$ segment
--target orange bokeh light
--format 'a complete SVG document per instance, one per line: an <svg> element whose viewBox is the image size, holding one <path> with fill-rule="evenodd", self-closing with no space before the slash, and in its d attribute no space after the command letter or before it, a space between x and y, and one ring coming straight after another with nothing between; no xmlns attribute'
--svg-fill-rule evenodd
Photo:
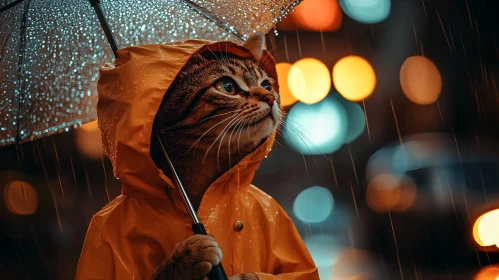
<svg viewBox="0 0 499 280"><path fill-rule="evenodd" d="M439 70L432 61L422 56L413 56L406 59L403 64L400 71L400 81L402 89L408 99L417 104L423 105L430 104L437 101L442 89L442 79Z"/></svg>
<svg viewBox="0 0 499 280"><path fill-rule="evenodd" d="M8 210L13 213L19 215L27 215L35 213L37 209L38 205L38 197L35 189L29 183L22 181L14 181L7 185L4 191L4 197Z"/></svg>
<svg viewBox="0 0 499 280"><path fill-rule="evenodd" d="M487 247L495 245L499 248L499 223L496 221L499 221L499 209L495 209L484 214L479 217L475 222L473 228L473 235L475 240L478 244L482 246Z"/></svg>
<svg viewBox="0 0 499 280"><path fill-rule="evenodd" d="M308 30L317 31L334 31L340 29L342 18L342 10L337 0L306 0L296 7L296 13L294 14L294 18L300 27Z"/></svg>
<svg viewBox="0 0 499 280"><path fill-rule="evenodd" d="M372 179L367 186L367 203L375 212L384 213L389 211L400 212L405 211L412 207L416 199L417 191L415 183L409 177L399 177L389 174L381 174Z"/></svg>
<svg viewBox="0 0 499 280"><path fill-rule="evenodd" d="M375 279L374 275L371 273L371 269L373 260L373 256L368 251L359 249L352 248L348 248L341 251L337 257L333 265L332 270L332 277L329 279L342 280L362 280Z"/></svg>
<svg viewBox="0 0 499 280"><path fill-rule="evenodd" d="M499 280L499 266L495 265L491 266L487 266L481 269L473 279L476 280Z"/></svg>
<svg viewBox="0 0 499 280"><path fill-rule="evenodd" d="M75 142L77 149L81 155L87 158L94 159L100 159L102 154L102 142L100 130L98 127L97 121L93 121L84 125L75 131Z"/></svg>
<svg viewBox="0 0 499 280"><path fill-rule="evenodd" d="M296 61L291 68L288 75L288 84L293 96L297 98L300 101L307 104L314 104L319 102L327 96L331 87L331 80L329 70L325 64L314 58L303 58L303 59Z"/></svg>
<svg viewBox="0 0 499 280"><path fill-rule="evenodd" d="M288 75L290 70L292 66L292 64L288 63L277 63L276 67L278 76L279 88L279 93L282 107L283 106L288 106L293 104L297 102L298 101L296 97L294 97L290 90L288 83Z"/></svg>
<svg viewBox="0 0 499 280"><path fill-rule="evenodd" d="M359 56L351 55L341 59L334 65L332 73L333 82L336 89L345 99L352 101L360 101L365 99L371 95L375 89L376 85L376 75L372 66L367 60Z"/></svg>

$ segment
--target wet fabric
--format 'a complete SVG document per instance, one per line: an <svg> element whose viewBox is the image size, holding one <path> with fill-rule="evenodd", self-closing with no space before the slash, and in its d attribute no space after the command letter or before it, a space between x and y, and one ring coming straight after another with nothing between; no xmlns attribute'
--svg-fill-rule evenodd
<svg viewBox="0 0 499 280"><path fill-rule="evenodd" d="M144 45L124 48L118 51L119 57L114 64L102 67L98 84L98 118L105 150L113 165L114 175L122 181L122 194L108 204L92 218L82 250L75 279L149 279L159 265L169 257L177 243L192 235L189 217L171 180L156 167L150 155L150 145L154 118L168 88L193 53L209 51L224 51L243 58L252 58L249 50L230 42L212 42L200 40L190 40L171 44ZM253 272L261 279L290 279L308 280L319 279L314 263L290 218L274 199L250 183L261 162L270 151L274 140L274 134L260 146L210 185L203 197L197 214L208 232L214 236L223 251L222 264L228 276L238 274ZM276 80L275 62L265 50L262 60L264 69ZM237 222L242 222L243 227L236 227ZM165 193L169 192L172 199Z"/></svg>

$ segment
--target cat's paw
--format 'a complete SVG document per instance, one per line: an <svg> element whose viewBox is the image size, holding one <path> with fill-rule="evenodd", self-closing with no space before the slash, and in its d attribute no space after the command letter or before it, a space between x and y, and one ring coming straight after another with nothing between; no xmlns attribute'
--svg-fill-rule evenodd
<svg viewBox="0 0 499 280"><path fill-rule="evenodd" d="M169 260L157 270L152 279L160 280L164 280L168 279L173 280L192 280L203 279L211 270L213 266L219 264L222 258L222 252L218 244L212 236L197 234L189 237L176 245L174 252L170 260Z"/></svg>
<svg viewBox="0 0 499 280"><path fill-rule="evenodd" d="M244 273L246 274L241 274L232 276L227 279L229 280L257 280L259 279L256 274L252 273Z"/></svg>
<svg viewBox="0 0 499 280"><path fill-rule="evenodd" d="M222 258L222 252L218 244L212 236L195 234L195 235L191 236L178 244L175 249L173 257L175 263L187 270L185 274L187 274L185 279L198 279L207 275L211 270L213 266L219 264Z"/></svg>

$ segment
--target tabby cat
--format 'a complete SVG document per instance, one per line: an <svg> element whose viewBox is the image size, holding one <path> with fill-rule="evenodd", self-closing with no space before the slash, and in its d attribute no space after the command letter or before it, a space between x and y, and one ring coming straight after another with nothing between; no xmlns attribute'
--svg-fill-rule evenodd
<svg viewBox="0 0 499 280"><path fill-rule="evenodd" d="M261 67L262 52L264 47L264 34L256 33L243 44L253 55L254 59L241 59L222 52L213 52L209 55L194 54L178 75L165 96L155 120L154 130L159 131L160 137L184 185L193 205L197 209L204 193L210 184L268 138L278 126L283 116L278 93L274 90L275 82ZM223 254L212 236L193 235L177 245L171 258L159 267L152 279L170 279L174 280L201 279L209 272L212 264L218 264ZM171 173L158 148L157 138L153 135L151 147L151 155L155 162L166 174ZM244 274L230 277L231 280L242 279L257 279L254 274Z"/></svg>

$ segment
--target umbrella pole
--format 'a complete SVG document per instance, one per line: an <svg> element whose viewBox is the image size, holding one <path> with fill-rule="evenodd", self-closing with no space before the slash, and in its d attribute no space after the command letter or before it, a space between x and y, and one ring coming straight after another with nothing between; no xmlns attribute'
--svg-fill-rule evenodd
<svg viewBox="0 0 499 280"><path fill-rule="evenodd" d="M189 214L192 224L192 231L197 234L208 235L203 225L200 221L193 206L177 173L166 151L159 135L160 134L156 134L157 137L162 149L163 154L167 161L173 177L175 183L183 202L186 209ZM227 277L225 273L221 263L217 264L219 265L214 266L210 272L207 276L209 280L227 280Z"/></svg>
<svg viewBox="0 0 499 280"><path fill-rule="evenodd" d="M115 58L118 58L117 52L118 48L118 46L115 38L105 17L104 11L102 9L100 2L100 0L89 0L91 6L93 7L102 27L115 56Z"/></svg>

